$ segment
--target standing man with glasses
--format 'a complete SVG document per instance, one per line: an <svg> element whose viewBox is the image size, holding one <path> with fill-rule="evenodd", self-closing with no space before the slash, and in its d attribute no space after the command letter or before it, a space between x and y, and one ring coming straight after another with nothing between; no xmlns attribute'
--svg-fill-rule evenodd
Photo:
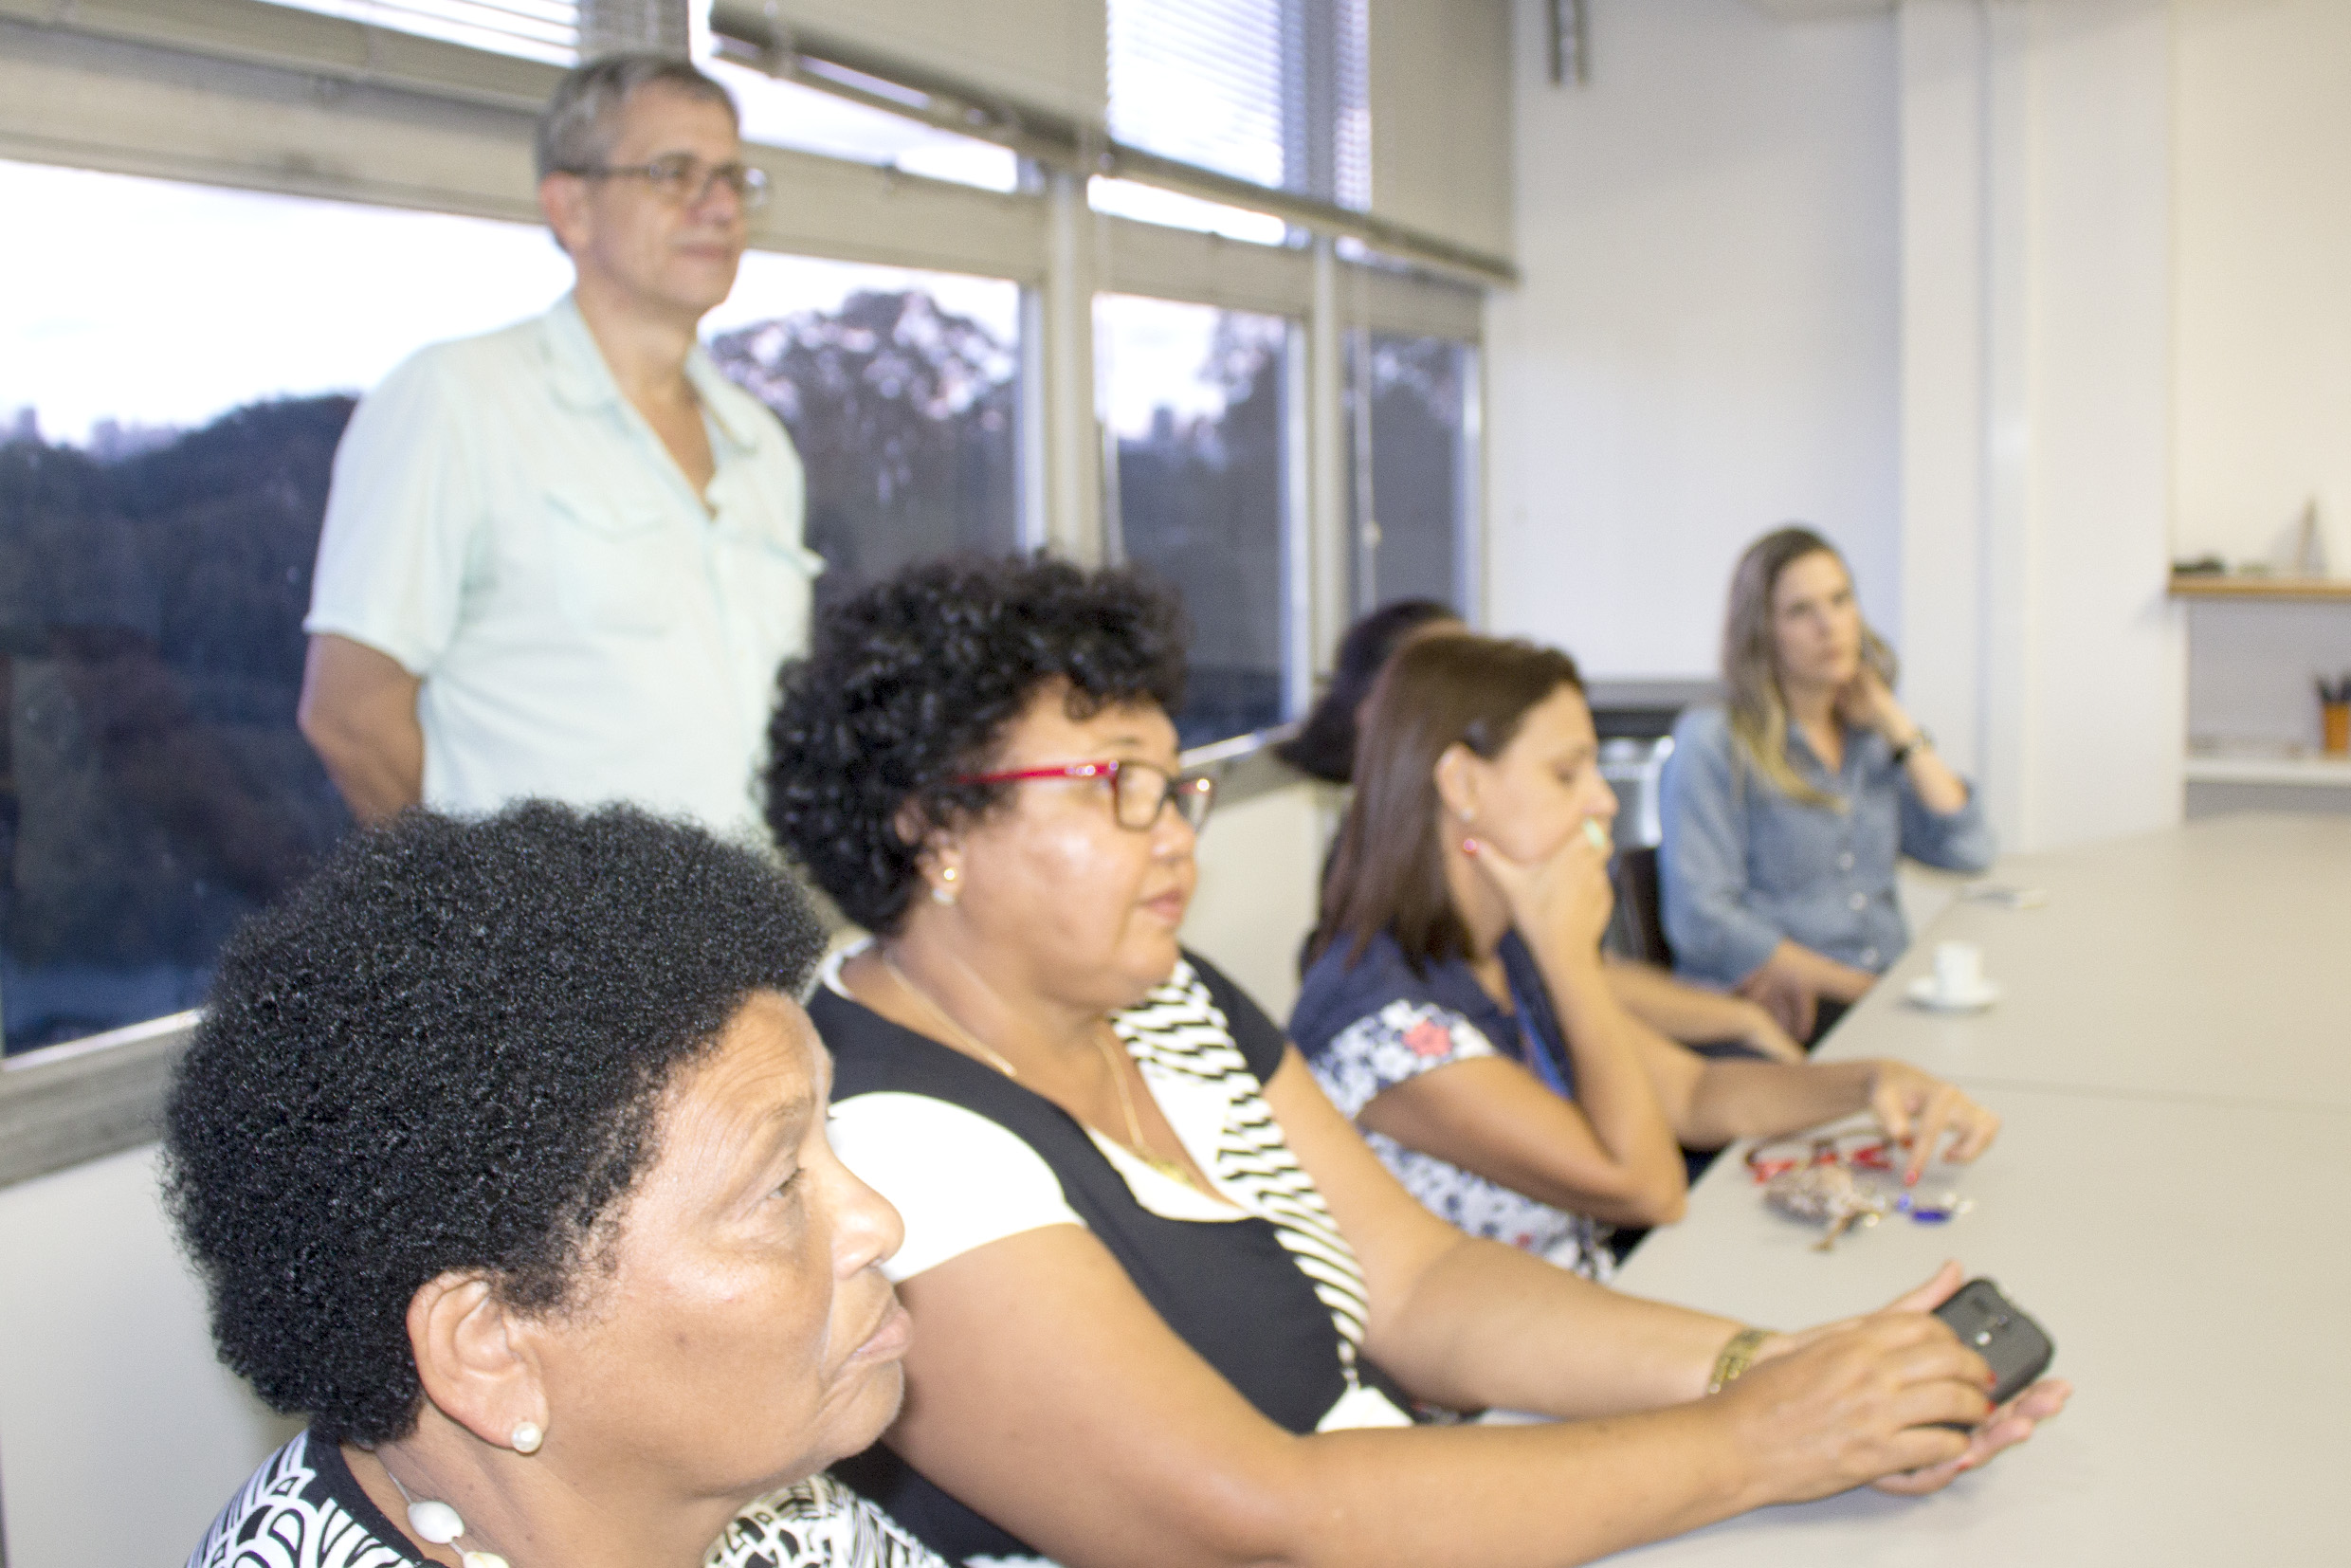
<svg viewBox="0 0 2351 1568"><path fill-rule="evenodd" d="M751 785L778 663L806 643L812 578L824 563L802 546L803 478L797 455L774 413L720 375L697 341L700 319L730 294L765 175L742 162L736 108L724 88L679 59L625 53L586 64L564 77L538 125L538 205L577 274L574 291L542 317L479 337L433 346L410 358L359 405L338 448L316 572L301 724L357 817L376 822L413 803L474 812L529 794L586 804L623 798L727 832L756 831Z"/></svg>

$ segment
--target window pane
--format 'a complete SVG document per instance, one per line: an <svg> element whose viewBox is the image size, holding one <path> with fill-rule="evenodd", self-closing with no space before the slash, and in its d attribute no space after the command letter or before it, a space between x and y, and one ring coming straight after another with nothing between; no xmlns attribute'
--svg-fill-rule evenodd
<svg viewBox="0 0 2351 1568"><path fill-rule="evenodd" d="M1284 319L1133 297L1103 296L1096 304L1105 414L1116 442L1115 515L1125 558L1157 573L1181 590L1193 626L1191 693L1185 712L1177 717L1182 742L1191 746L1268 726L1283 719L1285 364L1290 328Z"/></svg>
<svg viewBox="0 0 2351 1568"><path fill-rule="evenodd" d="M1470 349L1450 339L1352 333L1346 391L1350 457L1354 469L1352 499L1354 597L1358 612L1403 598L1434 598L1469 613L1462 568L1472 460L1465 427L1465 386L1471 365Z"/></svg>
<svg viewBox="0 0 2351 1568"><path fill-rule="evenodd" d="M0 162L0 202L33 232L74 235L73 245L17 248L0 302L0 1001L7 1049L20 1050L171 1012L198 1000L222 938L344 830L344 809L294 723L312 565L332 456L355 393L425 340L485 330L541 308L567 285L570 268L541 231L521 226L231 191ZM155 235L171 235L172 265L155 265Z"/></svg>
<svg viewBox="0 0 2351 1568"><path fill-rule="evenodd" d="M342 806L295 724L312 568L333 454L355 398L422 344L487 331L541 312L571 285L571 266L538 228L0 162L0 202L32 231L74 235L76 244L23 250L0 297L0 1027L12 1052L175 1012L200 998L221 939L346 830ZM747 256L734 300L708 319L716 354L787 418L808 466L810 539L840 564L819 590L829 594L927 551L1012 543L1017 289L1012 283ZM154 265L155 234L173 235L173 264Z"/></svg>
<svg viewBox="0 0 2351 1568"><path fill-rule="evenodd" d="M956 551L1001 554L1018 547L1016 445L1019 288L1007 282L756 253L746 257L732 299L704 323L720 368L775 410L793 434L808 482L807 542L829 563L816 585L819 605L830 603L918 558Z"/></svg>

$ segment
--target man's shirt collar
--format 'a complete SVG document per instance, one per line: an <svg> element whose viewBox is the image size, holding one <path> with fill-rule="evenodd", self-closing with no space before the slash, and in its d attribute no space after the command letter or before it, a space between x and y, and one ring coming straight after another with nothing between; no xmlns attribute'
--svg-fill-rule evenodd
<svg viewBox="0 0 2351 1568"><path fill-rule="evenodd" d="M567 294L545 317L550 368L556 395L570 406L585 410L616 405L623 400L616 382L572 294ZM734 450L745 453L756 448L758 433L747 410L726 393L737 391L699 342L688 354L684 372L712 425Z"/></svg>

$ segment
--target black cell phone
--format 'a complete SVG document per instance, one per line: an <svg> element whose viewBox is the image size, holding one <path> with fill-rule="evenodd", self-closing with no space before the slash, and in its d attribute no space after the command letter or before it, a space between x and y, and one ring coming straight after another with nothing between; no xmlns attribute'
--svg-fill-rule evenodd
<svg viewBox="0 0 2351 1568"><path fill-rule="evenodd" d="M1979 1277L1967 1283L1933 1312L1949 1325L1961 1341L1983 1356L1998 1380L1990 1395L1996 1408L2009 1401L2041 1377L2053 1358L2053 1343L2042 1327L2007 1299L1991 1279Z"/></svg>

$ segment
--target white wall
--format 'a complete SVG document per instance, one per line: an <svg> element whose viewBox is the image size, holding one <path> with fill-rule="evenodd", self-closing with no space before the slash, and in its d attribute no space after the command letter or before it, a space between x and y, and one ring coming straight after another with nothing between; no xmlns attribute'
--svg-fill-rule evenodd
<svg viewBox="0 0 2351 1568"><path fill-rule="evenodd" d="M2167 0L1904 0L1900 15L1903 138L1905 653L1914 673L1913 704L1958 762L1977 773L2007 848L2028 850L2141 830L2179 819L2185 720L2182 617L2165 596L2169 525L2171 343L2171 27Z"/></svg>
<svg viewBox="0 0 2351 1568"><path fill-rule="evenodd" d="M1199 884L1182 932L1183 940L1229 974L1277 1023L1285 1024L1298 991L1297 956L1316 919L1322 856L1338 823L1328 788L1300 782L1215 811L1198 846Z"/></svg>
<svg viewBox="0 0 2351 1568"><path fill-rule="evenodd" d="M2351 574L2351 7L2341 0L2175 0L2176 163L2176 540L2182 554L2217 553L2232 560L2269 558L2307 500L2318 498L2336 574Z"/></svg>
<svg viewBox="0 0 2351 1568"><path fill-rule="evenodd" d="M1495 299L1488 319L1489 616L1497 629L1562 643L1597 677L1689 677L1714 671L1723 594L1736 556L1754 536L1790 518L1814 522L1848 550L1871 618L1898 636L1899 176L1894 22L1886 16L1793 24L1767 18L1744 0L1590 0L1590 82L1557 88L1547 80L1542 3L1522 0L1516 11L1516 214L1523 286Z"/></svg>
<svg viewBox="0 0 2351 1568"><path fill-rule="evenodd" d="M0 1190L0 1505L9 1568L91 1568L97 1565L184 1562L207 1526L258 1463L296 1429L268 1413L213 1357L200 1289L177 1250L156 1198L155 1148L151 1145Z"/></svg>
<svg viewBox="0 0 2351 1568"><path fill-rule="evenodd" d="M2171 0L1903 0L1894 15L1778 21L1741 0L1593 0L1590 85L1555 89L1543 76L1542 6L1519 12L1517 215L1525 285L1491 305L1491 620L1567 645L1599 676L1691 675L1711 668L1728 568L1747 538L1784 517L1811 520L1847 545L1868 611L1904 651L1910 704L1959 765L1977 775L2010 848L2046 847L2164 825L2179 815L2186 692L2180 617L2164 596L2171 505L2173 103Z"/></svg>
<svg viewBox="0 0 2351 1568"><path fill-rule="evenodd" d="M2351 576L2351 7L2339 0L2175 0L2174 544L2177 553L2289 566L2304 506L2315 500L2330 572ZM2201 741L2316 746L2320 729L2310 675L2351 671L2351 606L2323 603L2205 602L2190 611L2189 735Z"/></svg>

